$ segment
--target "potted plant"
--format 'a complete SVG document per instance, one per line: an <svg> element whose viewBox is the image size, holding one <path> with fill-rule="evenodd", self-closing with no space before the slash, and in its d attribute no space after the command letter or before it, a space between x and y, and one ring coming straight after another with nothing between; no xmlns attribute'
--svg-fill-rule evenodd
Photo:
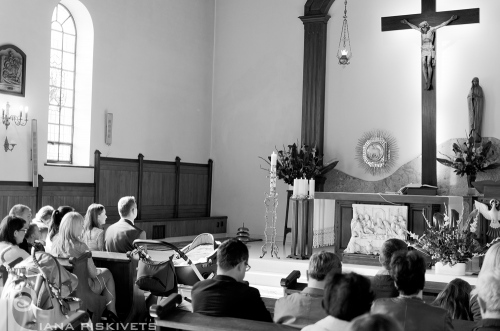
<svg viewBox="0 0 500 331"><path fill-rule="evenodd" d="M478 172L483 172L487 170L498 168L500 163L493 162L494 158L494 152L492 149L492 142L490 141L485 142L479 146L476 146L474 135L474 128L467 136L465 140L461 145L459 142L453 144L453 152L455 153L454 157L443 154L448 159L440 158L436 158L437 161L444 165L455 169L454 172L458 175L462 176L467 175L468 188L473 188L472 184L475 180Z"/></svg>
<svg viewBox="0 0 500 331"><path fill-rule="evenodd" d="M276 172L278 179L282 180L287 184L291 186L293 185L295 179L313 179L331 170L337 165L338 161L331 162L326 165L322 165L323 156L318 153L316 147L312 147L308 145L304 144L300 147L294 143L286 148L284 145L282 150L277 150L277 161ZM271 157L269 155L268 160L261 157L269 166ZM269 169L261 168L268 171Z"/></svg>
<svg viewBox="0 0 500 331"><path fill-rule="evenodd" d="M436 273L459 275L465 275L465 264L474 257L479 256L483 256L491 245L500 239L500 236L484 246L478 241L477 231L478 213L473 211L466 221L461 218L457 221L457 225L454 226L447 215L446 204L444 217L434 217L434 224L431 224L424 215L427 227L423 234L419 236L409 231L410 240L408 242L409 245L429 255L435 264Z"/></svg>

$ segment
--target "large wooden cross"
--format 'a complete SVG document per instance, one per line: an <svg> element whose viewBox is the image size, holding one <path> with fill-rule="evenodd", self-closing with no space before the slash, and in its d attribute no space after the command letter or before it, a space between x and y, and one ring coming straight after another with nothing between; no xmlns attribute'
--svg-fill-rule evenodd
<svg viewBox="0 0 500 331"><path fill-rule="evenodd" d="M435 85L436 69L430 81L432 89L427 91L424 77L422 73L422 184L425 184L437 186L436 163L436 83ZM407 25L400 22L404 19L417 26L423 21L427 21L430 26L436 26L448 20L452 15L457 15L458 19L448 24L455 25L475 23L479 23L479 8L462 10L436 12L436 0L421 0L421 14L416 14L400 16L382 17L382 31L389 31L407 29L411 28ZM433 44L436 45L435 39Z"/></svg>

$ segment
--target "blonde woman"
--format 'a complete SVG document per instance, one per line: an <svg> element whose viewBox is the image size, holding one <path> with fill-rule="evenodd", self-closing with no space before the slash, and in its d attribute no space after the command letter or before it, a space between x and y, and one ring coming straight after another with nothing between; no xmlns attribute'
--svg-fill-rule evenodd
<svg viewBox="0 0 500 331"><path fill-rule="evenodd" d="M107 218L105 209L103 205L99 204L91 204L88 208L87 212L85 216L84 225L84 232L82 236L82 241L88 246L91 251L104 251L104 231L101 227L105 222Z"/></svg>
<svg viewBox="0 0 500 331"><path fill-rule="evenodd" d="M500 268L500 242L491 246L486 253L481 269L479 273L478 277L483 273L492 272ZM471 296L469 305L473 316L473 320L477 321L482 319L479 305L477 299L477 291L475 288L470 295Z"/></svg>
<svg viewBox="0 0 500 331"><path fill-rule="evenodd" d="M78 212L69 212L62 219L59 229L59 234L53 244L51 254L62 257L73 257L77 258L89 250L88 246L80 240L83 231L84 221L83 217ZM113 277L110 271L104 268L96 268L92 258L88 258L88 270L90 278L88 280L89 286L94 293L103 295L108 303L107 308L108 312L104 311L103 316L110 315L109 312L112 313L111 317L117 320L116 313L116 300L115 285Z"/></svg>

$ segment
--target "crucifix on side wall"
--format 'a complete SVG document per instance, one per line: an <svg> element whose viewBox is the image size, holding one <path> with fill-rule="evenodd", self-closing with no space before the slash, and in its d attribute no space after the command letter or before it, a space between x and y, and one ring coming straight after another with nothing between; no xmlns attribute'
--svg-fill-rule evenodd
<svg viewBox="0 0 500 331"><path fill-rule="evenodd" d="M454 25L475 23L479 23L479 8L449 11L436 12L436 0L421 0L421 14L415 14L399 16L385 17L382 18L382 31L389 31L413 28L422 33L422 148L422 184L437 186L436 163L436 97L435 48L436 30L446 25Z"/></svg>

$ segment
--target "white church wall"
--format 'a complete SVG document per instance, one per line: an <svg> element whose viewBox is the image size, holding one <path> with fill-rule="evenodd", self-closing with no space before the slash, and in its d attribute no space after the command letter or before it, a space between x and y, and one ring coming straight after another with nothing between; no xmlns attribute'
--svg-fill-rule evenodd
<svg viewBox="0 0 500 331"><path fill-rule="evenodd" d="M229 215L228 233L235 233L244 221L254 237L262 236L264 229L264 192L268 190L268 182L256 157L271 153L273 146L291 142L300 137L302 91L303 25L297 17L303 15L304 1L268 1L216 0L216 29L213 120L212 127L212 153L215 163L213 195L213 215ZM339 66L335 57L339 41L344 5L344 1L335 1L330 10L331 19L328 24L328 37L325 120L325 160L340 159L337 169L352 176L371 181L379 180L391 174L373 176L365 173L356 161L355 148L363 133L377 129L384 129L396 139L399 150L399 159L392 171L421 155L420 34L414 30L381 32L381 17L420 13L420 0L383 0L377 1L349 0L347 9L353 57L349 66ZM483 129L483 136L499 136L496 94L499 87L499 66L495 65L500 49L496 31L500 31L500 21L496 17L500 10L500 2L485 0L439 0L436 7L439 11L480 7L481 23L446 27L437 32L437 145L451 138L465 136L468 124L466 97L473 77L478 76L486 96ZM279 180L278 238L283 232L286 198L285 184Z"/></svg>
<svg viewBox="0 0 500 331"><path fill-rule="evenodd" d="M88 157L92 166L94 150L99 149L105 157L136 158L140 152L148 159L172 161L179 155L184 162L206 163L210 155L210 134L214 32L214 0L173 1L153 0L144 1L130 0L82 0L90 13L94 27L94 60L90 152ZM9 100L13 104L21 103L30 107L30 117L38 120L40 152L39 172L48 181L93 182L93 169L49 167L42 166L46 159L45 155L49 70L50 24L52 12L58 1L0 0L3 12L0 28L5 32L0 37L0 44L12 43L27 53L27 81L25 98L0 94L0 105ZM0 159L0 180L31 181L30 149L30 127L17 127L10 125L7 137L15 139L18 144L12 152L2 153ZM113 143L109 148L104 142L104 111L114 113ZM5 131L0 126L0 137L3 143Z"/></svg>

